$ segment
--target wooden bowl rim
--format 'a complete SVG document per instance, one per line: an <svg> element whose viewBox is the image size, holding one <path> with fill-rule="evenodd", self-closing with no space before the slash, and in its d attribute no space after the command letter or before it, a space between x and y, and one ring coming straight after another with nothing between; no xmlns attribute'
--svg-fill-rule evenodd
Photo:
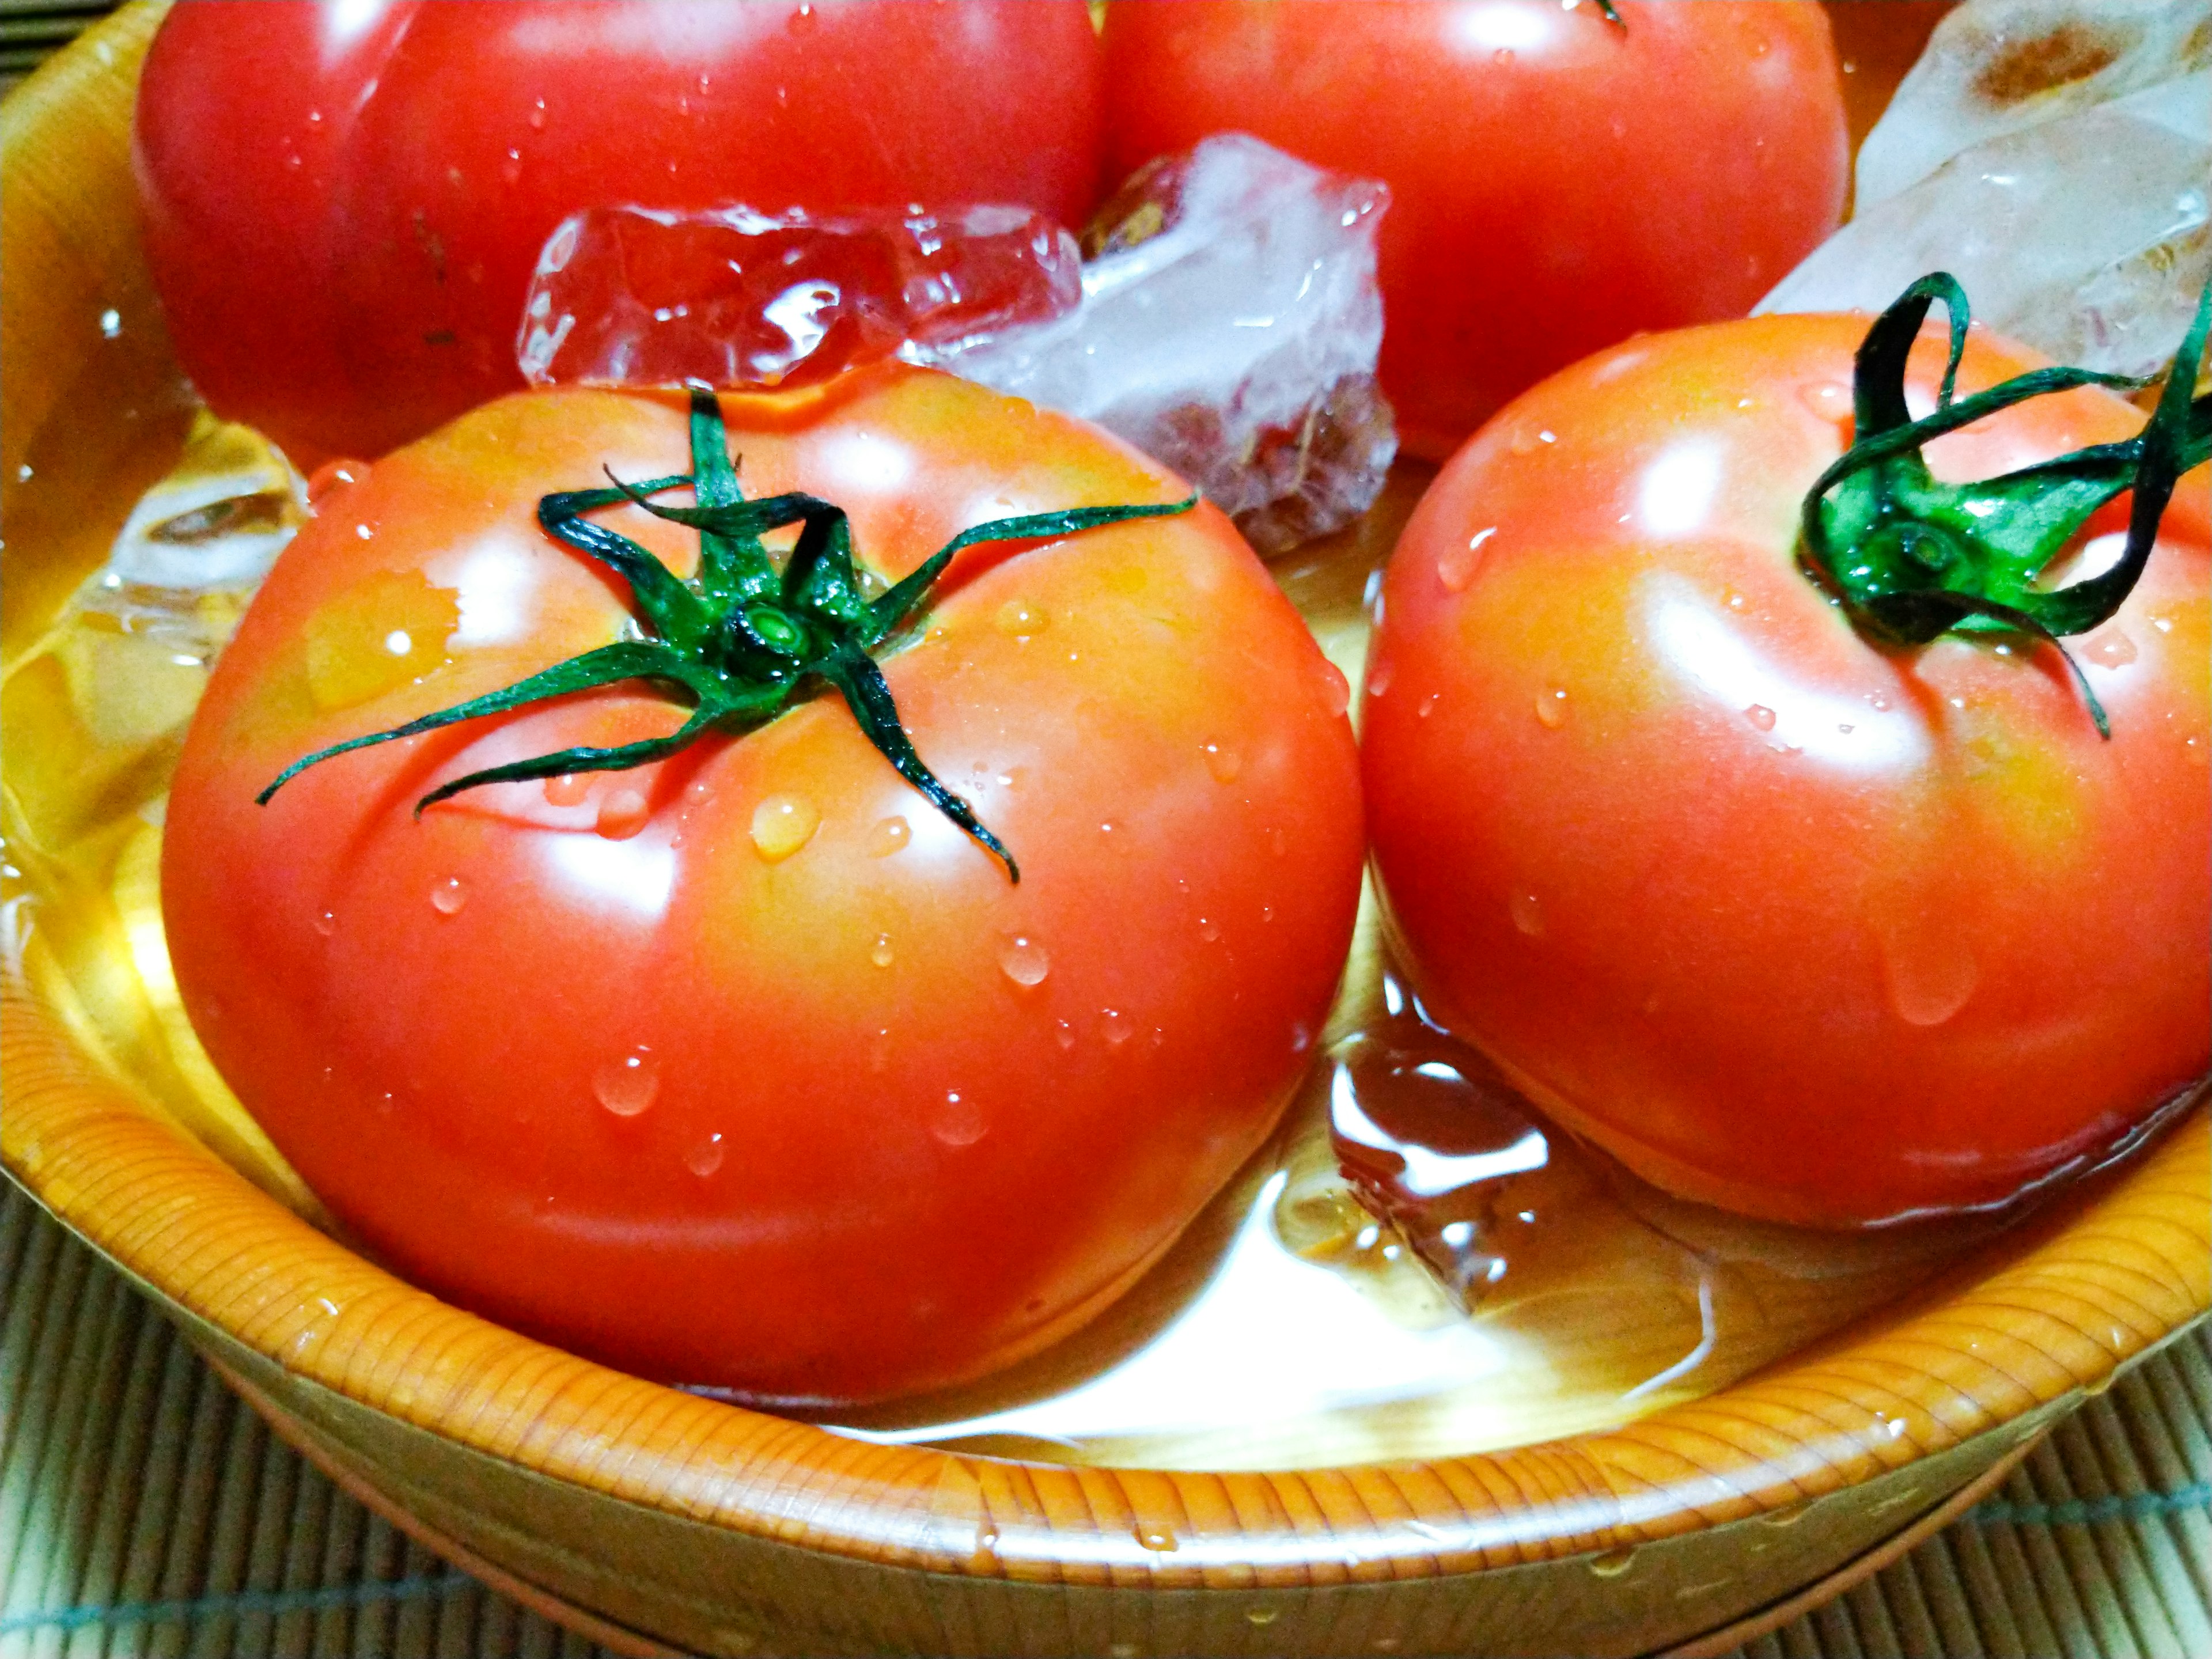
<svg viewBox="0 0 2212 1659"><path fill-rule="evenodd" d="M839 1555L959 1574L1187 1587L1434 1576L1616 1549L1785 1509L1996 1431L2040 1405L2108 1383L2115 1370L2212 1310L2212 1121L2201 1105L2077 1214L2023 1224L2019 1253L1979 1280L1712 1395L1607 1431L1489 1454L1276 1473L1162 1471L1029 1463L854 1439L641 1381L518 1335L406 1285L313 1228L169 1124L80 1048L14 961L0 975L0 1050L9 1081L0 1142L6 1168L65 1224L148 1285L272 1361L372 1408L544 1475L671 1513ZM46 72L117 75L118 45L135 57L160 8L140 3L96 27Z"/></svg>

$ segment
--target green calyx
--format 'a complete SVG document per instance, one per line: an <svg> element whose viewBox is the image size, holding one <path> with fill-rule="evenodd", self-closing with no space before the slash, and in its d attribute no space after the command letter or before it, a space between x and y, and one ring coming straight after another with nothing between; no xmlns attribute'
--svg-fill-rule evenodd
<svg viewBox="0 0 2212 1659"><path fill-rule="evenodd" d="M2087 447L1989 480L1950 485L1935 480L1920 452L1932 440L2027 399L2088 385L2132 390L2145 382L2076 368L2054 367L2026 373L1962 400L1954 395L1971 316L1965 291L1950 274L1936 272L1915 282L1872 326L1855 356L1855 442L1818 480L1803 503L1801 562L1864 634L1892 646L1921 646L1947 634L2024 634L2046 641L2063 657L2100 735L2111 736L2106 714L2061 638L2092 630L2116 612L2142 574L2178 478L2212 454L2212 397L2193 398L2212 320L2212 285L2207 286L2148 424L2132 440ZM2127 490L2134 493L2124 554L2109 569L2062 588L2045 588L2038 580L2094 513ZM1935 411L1915 422L1906 408L1904 383L1908 356L1931 304L1940 300L1949 316L1948 357Z"/></svg>
<svg viewBox="0 0 2212 1659"><path fill-rule="evenodd" d="M746 501L738 483L718 401L710 389L694 385L689 413L693 472L542 497L537 516L549 534L605 564L629 582L635 621L648 637L617 641L579 655L504 688L384 731L331 745L292 763L256 798L263 805L303 769L349 750L406 738L598 686L637 678L657 684L691 708L688 718L667 736L610 748L575 747L469 774L441 785L417 801L415 812L481 785L634 768L667 758L712 731L741 732L758 726L825 685L841 694L864 733L896 770L939 811L1000 860L1016 883L1019 868L1004 844L923 764L904 728L876 657L910 619L956 554L974 544L1057 537L1122 521L1182 514L1196 505L1196 495L1176 503L1084 507L992 520L962 532L908 575L871 599L855 565L849 523L843 508L802 492ZM625 502L700 532L697 574L683 581L644 548L583 515ZM799 535L780 568L760 538L765 532L797 525ZM663 507L649 498L685 486L694 490L694 507Z"/></svg>

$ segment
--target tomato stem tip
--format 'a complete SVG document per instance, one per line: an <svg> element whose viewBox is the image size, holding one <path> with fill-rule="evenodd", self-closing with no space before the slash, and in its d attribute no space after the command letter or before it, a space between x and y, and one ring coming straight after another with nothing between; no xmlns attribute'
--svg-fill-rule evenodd
<svg viewBox="0 0 2212 1659"><path fill-rule="evenodd" d="M1894 646L1918 647L1946 635L2027 634L2058 650L2101 737L2110 738L2109 720L2079 664L2060 641L2096 628L2118 611L2145 569L2162 516L2179 477L2212 455L2212 396L2194 396L2212 324L2212 283L2208 283L2170 368L2154 413L2135 439L2086 447L1991 479L1951 485L1936 481L1921 453L1926 442L2032 398L2091 385L2132 391L2148 381L2060 365L2025 373L1962 399L1954 386L1971 320L1967 297L1954 276L1938 271L1916 281L1871 326L1854 361L1854 441L1807 494L1802 514L1801 563L1864 635ZM2037 582L2094 512L2127 490L2134 493L2123 555L2101 573L2055 590ZM1915 421L1907 410L1904 380L1910 354L1931 305L1941 301L1949 320L1948 357L1934 411Z"/></svg>

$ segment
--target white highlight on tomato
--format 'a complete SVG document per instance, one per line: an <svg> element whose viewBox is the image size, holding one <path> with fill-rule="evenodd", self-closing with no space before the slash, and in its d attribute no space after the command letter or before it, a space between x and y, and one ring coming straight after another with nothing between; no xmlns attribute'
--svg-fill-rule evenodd
<svg viewBox="0 0 2212 1659"><path fill-rule="evenodd" d="M552 833L541 838L556 890L563 886L580 899L624 907L648 919L665 915L675 884L676 863L675 849L656 836L611 841L595 834Z"/></svg>
<svg viewBox="0 0 2212 1659"><path fill-rule="evenodd" d="M1710 439L1686 440L1661 453L1644 470L1638 485L1637 513L1643 530L1655 536L1670 537L1693 534L1704 530L1722 477L1723 457L1719 446Z"/></svg>

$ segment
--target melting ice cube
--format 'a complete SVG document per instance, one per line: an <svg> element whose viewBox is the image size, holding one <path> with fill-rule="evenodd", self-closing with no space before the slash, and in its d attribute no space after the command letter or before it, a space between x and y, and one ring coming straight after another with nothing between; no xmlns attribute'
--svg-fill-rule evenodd
<svg viewBox="0 0 2212 1659"><path fill-rule="evenodd" d="M2058 360L2116 373L2149 375L2162 368L2188 325L2197 294L2212 272L2212 0L1972 0L1947 18L1862 151L1857 215L1760 301L1759 312L1879 311L1921 274L1947 269L1964 283L1980 319Z"/></svg>
<svg viewBox="0 0 2212 1659"><path fill-rule="evenodd" d="M2212 0L1971 0L1946 16L1862 149L1856 168L1856 200L1861 211L1906 189L1960 152L2005 134L2075 114L2157 85L2212 69ZM2202 86L2194 95L2196 129L2212 118Z"/></svg>
<svg viewBox="0 0 2212 1659"><path fill-rule="evenodd" d="M1057 321L907 355L1105 426L1182 473L1231 516L1261 552L1278 552L1339 527L1364 510L1380 489L1397 445L1393 414L1374 380L1383 317L1375 276L1375 237L1389 198L1386 186L1314 168L1244 135L1223 135L1142 171L1100 216L1082 273L1082 305Z"/></svg>
<svg viewBox="0 0 2212 1659"><path fill-rule="evenodd" d="M525 377L533 382L668 386L696 379L722 386L799 386L890 355L908 340L935 345L1061 313L1078 301L1079 252L1069 233L1024 208L983 205L934 214L921 209L820 217L796 210L771 216L742 206L682 212L634 207L597 207L570 216L546 242L528 292L517 353Z"/></svg>

